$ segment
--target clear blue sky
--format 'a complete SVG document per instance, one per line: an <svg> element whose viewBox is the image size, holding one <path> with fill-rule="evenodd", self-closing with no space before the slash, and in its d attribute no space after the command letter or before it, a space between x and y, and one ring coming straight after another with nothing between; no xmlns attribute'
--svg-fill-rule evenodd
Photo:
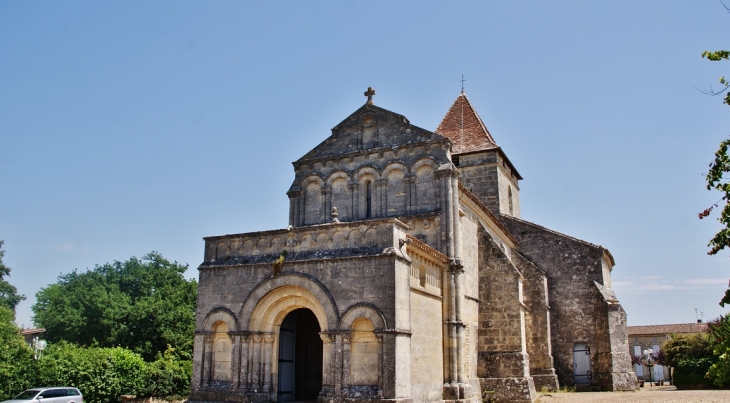
<svg viewBox="0 0 730 403"><path fill-rule="evenodd" d="M632 325L693 322L696 308L709 318L726 312L718 304L730 276L730 252L708 257L706 243L719 227L713 219L697 220L697 214L720 197L705 190L704 173L719 142L729 136L730 107L696 89L717 86L717 78L730 72L730 63L712 63L700 58L702 50L730 49L730 16L716 0L681 1L425 2L80 2L0 1L0 239L5 239L5 261L13 270L8 280L29 298L18 307L18 323L30 326L35 293L63 273L158 250L169 259L190 264L189 277L195 277L203 255L203 236L281 228L288 224L288 188L294 175L291 163L328 136L331 128L364 103L363 91L369 86L376 88L375 104L407 116L412 123L433 131L460 90L460 77L464 73L466 92L490 130L525 179L520 183L523 218L609 248L615 257L614 286Z"/></svg>

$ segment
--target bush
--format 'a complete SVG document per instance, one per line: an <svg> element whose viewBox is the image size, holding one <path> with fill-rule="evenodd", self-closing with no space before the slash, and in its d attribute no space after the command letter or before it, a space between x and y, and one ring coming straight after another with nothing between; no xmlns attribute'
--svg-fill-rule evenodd
<svg viewBox="0 0 730 403"><path fill-rule="evenodd" d="M68 343L62 342L48 347L39 363L40 371L38 384L72 386L79 388L84 396L86 403L116 403L120 401L119 396L126 394L141 397L151 397L186 396L189 392L192 373L192 361L175 359L174 349L170 348L154 362L146 363L140 355L124 348L81 347Z"/></svg>
<svg viewBox="0 0 730 403"><path fill-rule="evenodd" d="M92 347L84 348L62 342L48 347L40 362L40 385L54 385L73 386L79 388L84 396L86 401L94 403L118 403L120 395L127 394L143 395L148 388L146 373L146 364L139 355L123 348L98 348Z"/></svg>
<svg viewBox="0 0 730 403"><path fill-rule="evenodd" d="M683 386L700 385L709 385L713 382L707 376L708 371L715 361L713 358L687 358L678 362L674 368L673 383L681 390Z"/></svg>
<svg viewBox="0 0 730 403"><path fill-rule="evenodd" d="M672 339L665 342L662 346L661 351L664 355L662 360L662 364L674 367L672 381L679 388L692 385L711 385L712 381L707 375L710 368L717 360L713 353L713 339L707 334L697 334L685 335L673 334Z"/></svg>
<svg viewBox="0 0 730 403"><path fill-rule="evenodd" d="M14 323L14 314L10 309L0 306L0 401L9 399L26 389L35 386L37 382L37 364L33 357L33 351L27 346Z"/></svg>
<svg viewBox="0 0 730 403"><path fill-rule="evenodd" d="M192 361L185 360L160 359L156 361L148 364L148 389L145 394L146 396L159 397L185 397L189 394L192 375Z"/></svg>

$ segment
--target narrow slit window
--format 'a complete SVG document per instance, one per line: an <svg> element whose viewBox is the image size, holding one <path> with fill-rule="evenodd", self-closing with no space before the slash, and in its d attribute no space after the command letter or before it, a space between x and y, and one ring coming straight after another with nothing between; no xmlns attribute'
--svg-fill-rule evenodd
<svg viewBox="0 0 730 403"><path fill-rule="evenodd" d="M371 218L372 214L372 209L371 211L372 203L372 195L371 182L367 180L366 185L366 218Z"/></svg>

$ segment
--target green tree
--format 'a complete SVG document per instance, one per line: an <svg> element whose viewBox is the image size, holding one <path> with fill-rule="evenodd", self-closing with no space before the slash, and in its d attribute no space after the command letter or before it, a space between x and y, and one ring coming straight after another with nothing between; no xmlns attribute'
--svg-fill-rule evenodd
<svg viewBox="0 0 730 403"><path fill-rule="evenodd" d="M664 354L663 364L668 366L674 368L672 378L675 385L679 388L685 385L698 385L711 383L711 380L707 378L707 374L710 367L718 360L713 354L713 339L707 334L699 334L687 335L673 334L671 339L662 344L661 350Z"/></svg>
<svg viewBox="0 0 730 403"><path fill-rule="evenodd" d="M708 325L709 330L714 340L713 352L717 359L715 363L709 368L708 375L712 380L714 384L721 387L730 385L730 317L726 316L722 316L718 319Z"/></svg>
<svg viewBox="0 0 730 403"><path fill-rule="evenodd" d="M0 239L0 306L4 306L14 312L17 306L21 301L26 299L26 297L17 293L17 288L4 279L5 276L9 276L11 269L3 263L2 259L4 256L5 252L2 248L4 241Z"/></svg>
<svg viewBox="0 0 730 403"><path fill-rule="evenodd" d="M36 362L33 357L33 351L27 346L14 323L14 315L13 311L6 307L0 305L0 400L4 400L9 399L17 394L30 387L36 386L37 376L37 367Z"/></svg>
<svg viewBox="0 0 730 403"><path fill-rule="evenodd" d="M60 275L57 282L41 289L36 295L37 302L32 308L34 314L33 321L35 325L46 329L45 337L51 342L65 341L84 346L113 347L119 346L127 348L139 354L147 361L151 361L172 346L180 358L192 357L192 343L194 335L194 316L197 298L197 283L194 279L186 280L183 275L188 266L166 260L159 253L153 252L140 259L133 257L124 262L107 263L85 272L74 271Z"/></svg>
<svg viewBox="0 0 730 403"><path fill-rule="evenodd" d="M709 242L709 255L714 255L730 245L730 180L724 176L730 171L730 156L727 151L730 146L730 139L725 139L720 144L713 160L709 165L709 169L706 176L707 190L715 189L721 193L721 200L699 214L700 219L709 216L712 210L724 203L718 219L722 225L721 230L717 232ZM725 77L720 77L719 81L722 86L719 90L710 89L704 92L711 95L724 95L723 100L725 104L730 105L730 94L728 90L730 83ZM730 60L730 51L726 50L717 51L706 51L702 53L702 57L712 61ZM720 303L721 307L730 302L730 284Z"/></svg>

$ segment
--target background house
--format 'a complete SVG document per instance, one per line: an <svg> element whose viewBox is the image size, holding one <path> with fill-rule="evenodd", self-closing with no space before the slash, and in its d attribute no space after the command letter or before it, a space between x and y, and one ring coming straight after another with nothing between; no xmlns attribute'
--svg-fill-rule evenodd
<svg viewBox="0 0 730 403"><path fill-rule="evenodd" d="M641 356L644 350L649 348L653 349L655 353L660 352L662 343L672 338L672 334L694 334L707 332L708 328L706 323L686 323L682 324L666 324L660 325L630 326L628 327L630 354L634 356ZM661 379L669 379L669 369L661 365L657 365L653 367L652 379L656 380ZM639 364L635 364L635 371L637 376L643 376L645 380L649 380L648 367Z"/></svg>

